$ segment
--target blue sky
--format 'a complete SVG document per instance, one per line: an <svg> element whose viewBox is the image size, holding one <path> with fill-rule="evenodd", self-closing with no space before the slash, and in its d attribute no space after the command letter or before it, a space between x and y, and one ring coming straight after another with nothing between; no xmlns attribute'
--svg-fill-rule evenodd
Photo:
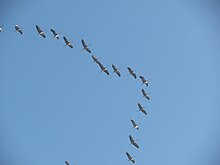
<svg viewBox="0 0 220 165"><path fill-rule="evenodd" d="M219 42L220 44L218 1L198 1L164 0L115 1L88 0L72 1L68 0L60 1L40 1L24 0L19 2L11 0L1 2L0 17L4 30L0 35L1 50L0 57L0 127L1 133L0 140L0 164L11 165L17 164L46 165L62 165L66 159L72 164L80 165L93 164L99 165L104 164L131 164L127 160L125 152L135 156L136 164L167 165L219 165L219 140L220 136L219 125L219 85ZM93 54L110 70L110 77L100 72L100 68L92 60L91 55L83 50L80 42L82 38L89 44ZM73 42L74 48L65 47L62 39L58 40L52 39L51 27ZM127 69L128 65L139 75L151 80L148 87L142 86L139 78L136 80L129 76ZM140 146L139 150L129 145L128 135L132 135ZM141 123L139 132L131 128L130 118ZM123 77L119 78L112 71L111 64L115 64L121 71ZM137 102L145 106L148 113L146 117L138 111ZM45 39L36 34L35 24L45 30ZM141 95L142 87L152 96L150 101L143 99ZM23 36L15 32L13 27L17 24L23 27Z"/></svg>

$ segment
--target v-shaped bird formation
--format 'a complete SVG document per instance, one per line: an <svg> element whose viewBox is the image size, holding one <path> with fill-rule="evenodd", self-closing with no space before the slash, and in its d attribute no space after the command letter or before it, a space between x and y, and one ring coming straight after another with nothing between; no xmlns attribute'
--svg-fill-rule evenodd
<svg viewBox="0 0 220 165"><path fill-rule="evenodd" d="M110 75L110 72L109 72L107 67L103 65L99 59L93 55L92 54L93 63L97 63L100 68L102 73L103 71L106 75ZM88 53L91 54L92 52L88 44L87 45L84 39L81 39L81 43L83 48L83 52L84 50ZM35 27L38 35L39 35L44 38L46 38L45 30L42 30L39 25L36 25ZM138 141L134 139L133 136L129 135L130 146L131 145L138 149L140 148L137 142ZM140 105L142 104L138 102L137 105L138 109L138 113L140 111L143 115L147 115L148 114L144 106ZM71 48L75 48L74 47L71 40L70 42L67 38L68 37L63 36L63 38L65 45L64 44L65 48L67 46ZM60 36L61 33L51 28L50 30L52 33L52 39L55 38L58 40L59 40ZM113 74L115 73L119 77L123 76L122 75L120 69L113 64L112 63ZM137 79L137 75L133 69L131 67L127 67L128 75L130 75L135 79ZM149 79L145 79L145 77L141 75L139 77L141 81L141 85L145 84L148 88L149 83ZM132 123L132 128L139 130L139 125L141 124L133 120L135 119L130 119L131 125ZM14 31L20 33L21 35L25 34L23 32L23 28L18 25L15 25L14 27ZM150 100L150 98L149 93L147 93L143 88L141 89L142 97L148 99L146 100ZM126 155L129 162L135 163L135 161L134 156L131 156L131 154L127 152L125 152ZM0 27L0 33L5 31L2 24ZM71 164L67 161L65 161L65 163L66 165L70 165Z"/></svg>

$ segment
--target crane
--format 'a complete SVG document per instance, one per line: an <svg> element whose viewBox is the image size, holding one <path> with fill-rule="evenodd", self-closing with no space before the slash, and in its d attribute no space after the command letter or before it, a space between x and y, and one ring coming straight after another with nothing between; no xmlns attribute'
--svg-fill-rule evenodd
<svg viewBox="0 0 220 165"><path fill-rule="evenodd" d="M83 50L85 50L90 53L91 53L91 51L88 46L82 38L81 42L83 47Z"/></svg>
<svg viewBox="0 0 220 165"><path fill-rule="evenodd" d="M92 56L93 62L94 62L98 64L100 64L100 62L93 54Z"/></svg>
<svg viewBox="0 0 220 165"><path fill-rule="evenodd" d="M65 44L65 46L70 46L68 47L73 48L73 44L72 46L71 42L68 41L66 37L63 37Z"/></svg>
<svg viewBox="0 0 220 165"><path fill-rule="evenodd" d="M112 69L113 67L114 73L116 73L120 78L121 76L121 75L119 71L113 63L112 65Z"/></svg>
<svg viewBox="0 0 220 165"><path fill-rule="evenodd" d="M131 74L136 80L136 75L133 70L129 67L127 67L127 68L129 72L129 76Z"/></svg>
<svg viewBox="0 0 220 165"><path fill-rule="evenodd" d="M143 76L139 76L142 82L142 84L146 84L146 86L148 86L149 80L146 80Z"/></svg>
<svg viewBox="0 0 220 165"><path fill-rule="evenodd" d="M134 128L138 130L139 130L139 127L140 123L138 124L132 119L130 119L131 123L132 123L133 127Z"/></svg>
<svg viewBox="0 0 220 165"><path fill-rule="evenodd" d="M142 91L143 97L144 97L149 100L150 100L150 98L148 94L146 93L144 89L140 90Z"/></svg>
<svg viewBox="0 0 220 165"><path fill-rule="evenodd" d="M144 108L139 102L138 105L139 110L137 111L140 111L146 115L147 115L147 113Z"/></svg>
<svg viewBox="0 0 220 165"><path fill-rule="evenodd" d="M139 146L135 141L131 135L129 135L129 139L131 143L129 143L133 145L137 148L139 148Z"/></svg>
<svg viewBox="0 0 220 165"><path fill-rule="evenodd" d="M15 25L15 31L20 32L18 33L23 34L22 29L23 28L21 28L17 25Z"/></svg>
<svg viewBox="0 0 220 165"><path fill-rule="evenodd" d="M106 73L108 76L109 74L109 73L107 69L107 67L105 67L100 63L97 64L100 66L101 70L102 71Z"/></svg>
<svg viewBox="0 0 220 165"><path fill-rule="evenodd" d="M61 33L57 33L54 29L50 29L53 34L53 37L51 38L55 38L59 39L59 34Z"/></svg>
<svg viewBox="0 0 220 165"><path fill-rule="evenodd" d="M126 151L126 155L128 159L128 161L132 161L130 162L135 163L135 161L133 157L127 152Z"/></svg>
<svg viewBox="0 0 220 165"><path fill-rule="evenodd" d="M36 26L36 27L38 34L42 36L44 39L46 36L43 30L37 25Z"/></svg>

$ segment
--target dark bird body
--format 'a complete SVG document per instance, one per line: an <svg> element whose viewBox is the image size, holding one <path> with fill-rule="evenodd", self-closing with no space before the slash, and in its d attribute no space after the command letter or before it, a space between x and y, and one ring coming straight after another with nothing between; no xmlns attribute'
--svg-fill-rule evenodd
<svg viewBox="0 0 220 165"><path fill-rule="evenodd" d="M135 163L135 161L133 157L127 152L126 151L126 155L128 159L128 161L132 161L130 162Z"/></svg>
<svg viewBox="0 0 220 165"><path fill-rule="evenodd" d="M143 97L144 97L149 100L150 100L150 98L148 94L146 93L144 89L142 89L142 91Z"/></svg>
<svg viewBox="0 0 220 165"><path fill-rule="evenodd" d="M18 33L23 34L22 30L21 29L18 25L15 25L15 31L20 32Z"/></svg>
<svg viewBox="0 0 220 165"><path fill-rule="evenodd" d="M130 120L133 126L134 129L135 127L138 131L139 129L138 125L140 124L138 124L133 120L132 119Z"/></svg>
<svg viewBox="0 0 220 165"><path fill-rule="evenodd" d="M66 165L70 165L71 164L67 161L65 161L65 163Z"/></svg>
<svg viewBox="0 0 220 165"><path fill-rule="evenodd" d="M43 31L42 29L41 31L41 29L37 24L36 27L38 34L42 36L44 39L46 36Z"/></svg>
<svg viewBox="0 0 220 165"><path fill-rule="evenodd" d="M127 68L129 72L129 74L131 74L136 80L137 77L133 70L129 67L127 67Z"/></svg>
<svg viewBox="0 0 220 165"><path fill-rule="evenodd" d="M54 29L50 29L53 34L53 38L55 38L59 39L59 33L57 33Z"/></svg>
<svg viewBox="0 0 220 165"><path fill-rule="evenodd" d="M146 115L147 115L147 113L144 108L140 103L138 103L139 111L140 111Z"/></svg>
<svg viewBox="0 0 220 165"><path fill-rule="evenodd" d="M129 135L129 139L132 145L133 145L137 148L139 148L139 146L132 137L133 136Z"/></svg>
<svg viewBox="0 0 220 165"><path fill-rule="evenodd" d="M71 41L70 43L66 37L63 37L65 44L65 46L70 46L68 47L73 48L73 44L72 46Z"/></svg>
<svg viewBox="0 0 220 165"><path fill-rule="evenodd" d="M83 50L85 50L90 53L91 53L91 51L88 46L82 38L81 42L83 47Z"/></svg>
<svg viewBox="0 0 220 165"><path fill-rule="evenodd" d="M107 67L105 67L100 63L97 64L100 66L101 70L102 71L106 73L108 76L109 74L109 73L107 69Z"/></svg>
<svg viewBox="0 0 220 165"><path fill-rule="evenodd" d="M112 65L112 69L113 67L114 73L116 73L120 78L121 76L121 75L119 71L113 63Z"/></svg>
<svg viewBox="0 0 220 165"><path fill-rule="evenodd" d="M143 76L139 76L142 82L142 84L146 84L147 87L148 85L149 80L146 80Z"/></svg>

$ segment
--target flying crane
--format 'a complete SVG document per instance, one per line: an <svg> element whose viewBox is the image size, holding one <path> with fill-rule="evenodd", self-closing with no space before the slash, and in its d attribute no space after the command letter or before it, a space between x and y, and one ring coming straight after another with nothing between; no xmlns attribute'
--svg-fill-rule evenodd
<svg viewBox="0 0 220 165"><path fill-rule="evenodd" d="M59 34L61 33L57 33L54 29L50 29L53 34L53 37L51 38L55 38L59 39Z"/></svg>
<svg viewBox="0 0 220 165"><path fill-rule="evenodd" d="M143 97L144 97L149 100L150 100L150 98L148 94L146 93L144 89L142 89L142 91Z"/></svg>
<svg viewBox="0 0 220 165"><path fill-rule="evenodd" d="M90 53L91 53L91 51L88 46L82 38L81 42L83 47L83 50L85 50Z"/></svg>
<svg viewBox="0 0 220 165"><path fill-rule="evenodd" d="M68 47L73 48L73 44L72 46L71 42L68 41L66 37L63 37L65 44L65 46L70 46Z"/></svg>
<svg viewBox="0 0 220 165"><path fill-rule="evenodd" d="M146 84L147 87L148 85L149 80L146 80L143 76L139 76L142 82L142 84Z"/></svg>
<svg viewBox="0 0 220 165"><path fill-rule="evenodd" d="M93 55L92 54L93 63L96 62L94 63L100 64L101 62Z"/></svg>
<svg viewBox="0 0 220 165"><path fill-rule="evenodd" d="M147 113L144 108L139 102L138 105L139 110L137 111L140 111L146 115L147 115Z"/></svg>
<svg viewBox="0 0 220 165"><path fill-rule="evenodd" d="M127 67L127 68L129 72L129 76L131 74L136 80L136 75L133 70L129 67Z"/></svg>
<svg viewBox="0 0 220 165"><path fill-rule="evenodd" d="M130 162L135 163L135 161L133 157L127 152L126 153L128 160L128 161L132 161Z"/></svg>
<svg viewBox="0 0 220 165"><path fill-rule="evenodd" d="M15 31L20 32L18 33L23 34L22 29L23 28L21 28L17 25L15 25Z"/></svg>
<svg viewBox="0 0 220 165"><path fill-rule="evenodd" d="M100 66L101 70L102 71L106 73L108 76L109 74L109 73L107 69L107 67L105 67L100 63L97 64Z"/></svg>
<svg viewBox="0 0 220 165"><path fill-rule="evenodd" d="M135 141L131 135L129 135L129 139L131 143L129 143L133 145L137 148L139 148L139 146Z"/></svg>
<svg viewBox="0 0 220 165"><path fill-rule="evenodd" d="M112 65L112 69L113 67L114 73L116 73L120 78L121 76L121 75L119 71L113 63Z"/></svg>
<svg viewBox="0 0 220 165"><path fill-rule="evenodd" d="M139 125L141 124L138 124L132 119L130 120L133 126L133 128L134 128L138 130L139 130Z"/></svg>
<svg viewBox="0 0 220 165"><path fill-rule="evenodd" d="M42 36L44 39L46 36L43 30L37 25L36 26L36 27L38 34Z"/></svg>

